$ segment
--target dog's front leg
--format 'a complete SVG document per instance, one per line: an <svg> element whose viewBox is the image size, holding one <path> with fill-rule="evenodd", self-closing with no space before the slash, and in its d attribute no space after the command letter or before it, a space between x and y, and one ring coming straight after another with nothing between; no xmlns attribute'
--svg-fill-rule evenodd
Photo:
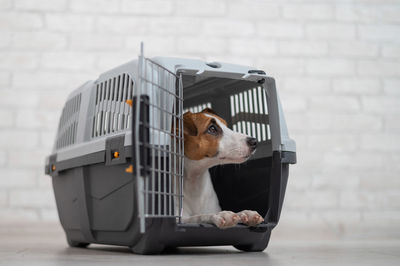
<svg viewBox="0 0 400 266"><path fill-rule="evenodd" d="M241 221L241 219L238 215L233 212L229 211L222 211L215 214L205 214L186 217L182 218L184 223L204 223L213 224L217 226L218 228L223 229L235 226L237 224Z"/></svg>

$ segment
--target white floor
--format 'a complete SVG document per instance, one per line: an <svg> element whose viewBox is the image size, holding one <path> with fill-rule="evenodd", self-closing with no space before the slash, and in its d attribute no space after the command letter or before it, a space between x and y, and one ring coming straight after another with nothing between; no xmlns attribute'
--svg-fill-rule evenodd
<svg viewBox="0 0 400 266"><path fill-rule="evenodd" d="M86 249L68 248L62 231L58 225L34 226L10 226L0 225L0 265L27 265L31 266L38 265L42 266L51 265L176 265L188 265L192 266L201 265L245 265L249 266L260 265L272 265L276 266L287 265L340 265L365 266L369 265L378 266L400 265L400 241L336 241L295 241L281 240L272 238L269 246L264 253L243 253L229 247L180 248L160 255L152 256L134 255L125 247L93 245Z"/></svg>

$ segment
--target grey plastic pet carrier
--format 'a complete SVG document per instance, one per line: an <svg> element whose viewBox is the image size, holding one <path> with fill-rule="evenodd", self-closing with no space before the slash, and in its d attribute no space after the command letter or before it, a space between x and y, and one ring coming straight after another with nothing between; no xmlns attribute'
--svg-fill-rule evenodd
<svg viewBox="0 0 400 266"><path fill-rule="evenodd" d="M145 58L142 53L138 58L102 74L96 81L89 81L71 93L63 109L52 154L46 158L45 170L52 178L59 217L69 245L75 247L84 247L91 243L129 246L134 253L147 254L160 253L165 247L216 245L232 245L242 251L262 251L267 247L272 229L277 225L282 207L288 175L289 165L296 162L295 142L289 138L283 113L273 79L260 70L244 66L216 62L208 63L198 60L165 57ZM222 209L236 212L247 209L258 211L266 220L255 228L240 224L223 230L209 224L181 224L183 193L183 114L186 110L199 111L209 106L235 130L257 138L258 148L250 160L239 167L232 165L217 166L209 170Z"/></svg>

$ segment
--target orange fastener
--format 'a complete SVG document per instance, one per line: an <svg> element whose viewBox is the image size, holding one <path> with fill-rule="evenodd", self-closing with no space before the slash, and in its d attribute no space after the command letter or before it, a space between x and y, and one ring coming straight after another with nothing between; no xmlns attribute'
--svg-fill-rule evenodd
<svg viewBox="0 0 400 266"><path fill-rule="evenodd" d="M127 101L125 102L131 106L133 105L133 101L131 99L127 99L129 100L125 100Z"/></svg>
<svg viewBox="0 0 400 266"><path fill-rule="evenodd" d="M129 167L124 170L128 173L133 173L133 167L131 164Z"/></svg>
<svg viewBox="0 0 400 266"><path fill-rule="evenodd" d="M115 159L116 158L119 158L119 152L115 151L113 155Z"/></svg>
<svg viewBox="0 0 400 266"><path fill-rule="evenodd" d="M51 167L52 171L55 171L56 169L55 165L53 164Z"/></svg>

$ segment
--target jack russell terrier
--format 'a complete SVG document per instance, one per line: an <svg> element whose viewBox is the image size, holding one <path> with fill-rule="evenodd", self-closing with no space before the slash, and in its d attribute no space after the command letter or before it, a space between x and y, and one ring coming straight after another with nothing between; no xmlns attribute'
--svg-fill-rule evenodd
<svg viewBox="0 0 400 266"><path fill-rule="evenodd" d="M265 220L255 211L246 210L236 213L226 210L222 211L215 192L208 169L214 166L224 164L239 164L245 162L255 151L257 144L256 139L229 129L225 120L220 117L210 108L207 108L198 113L186 112L183 117L184 123L184 187L183 192L184 193L182 222L187 223L205 223L214 224L218 227L223 229L235 226L236 224L241 223L251 226L256 226Z"/></svg>

